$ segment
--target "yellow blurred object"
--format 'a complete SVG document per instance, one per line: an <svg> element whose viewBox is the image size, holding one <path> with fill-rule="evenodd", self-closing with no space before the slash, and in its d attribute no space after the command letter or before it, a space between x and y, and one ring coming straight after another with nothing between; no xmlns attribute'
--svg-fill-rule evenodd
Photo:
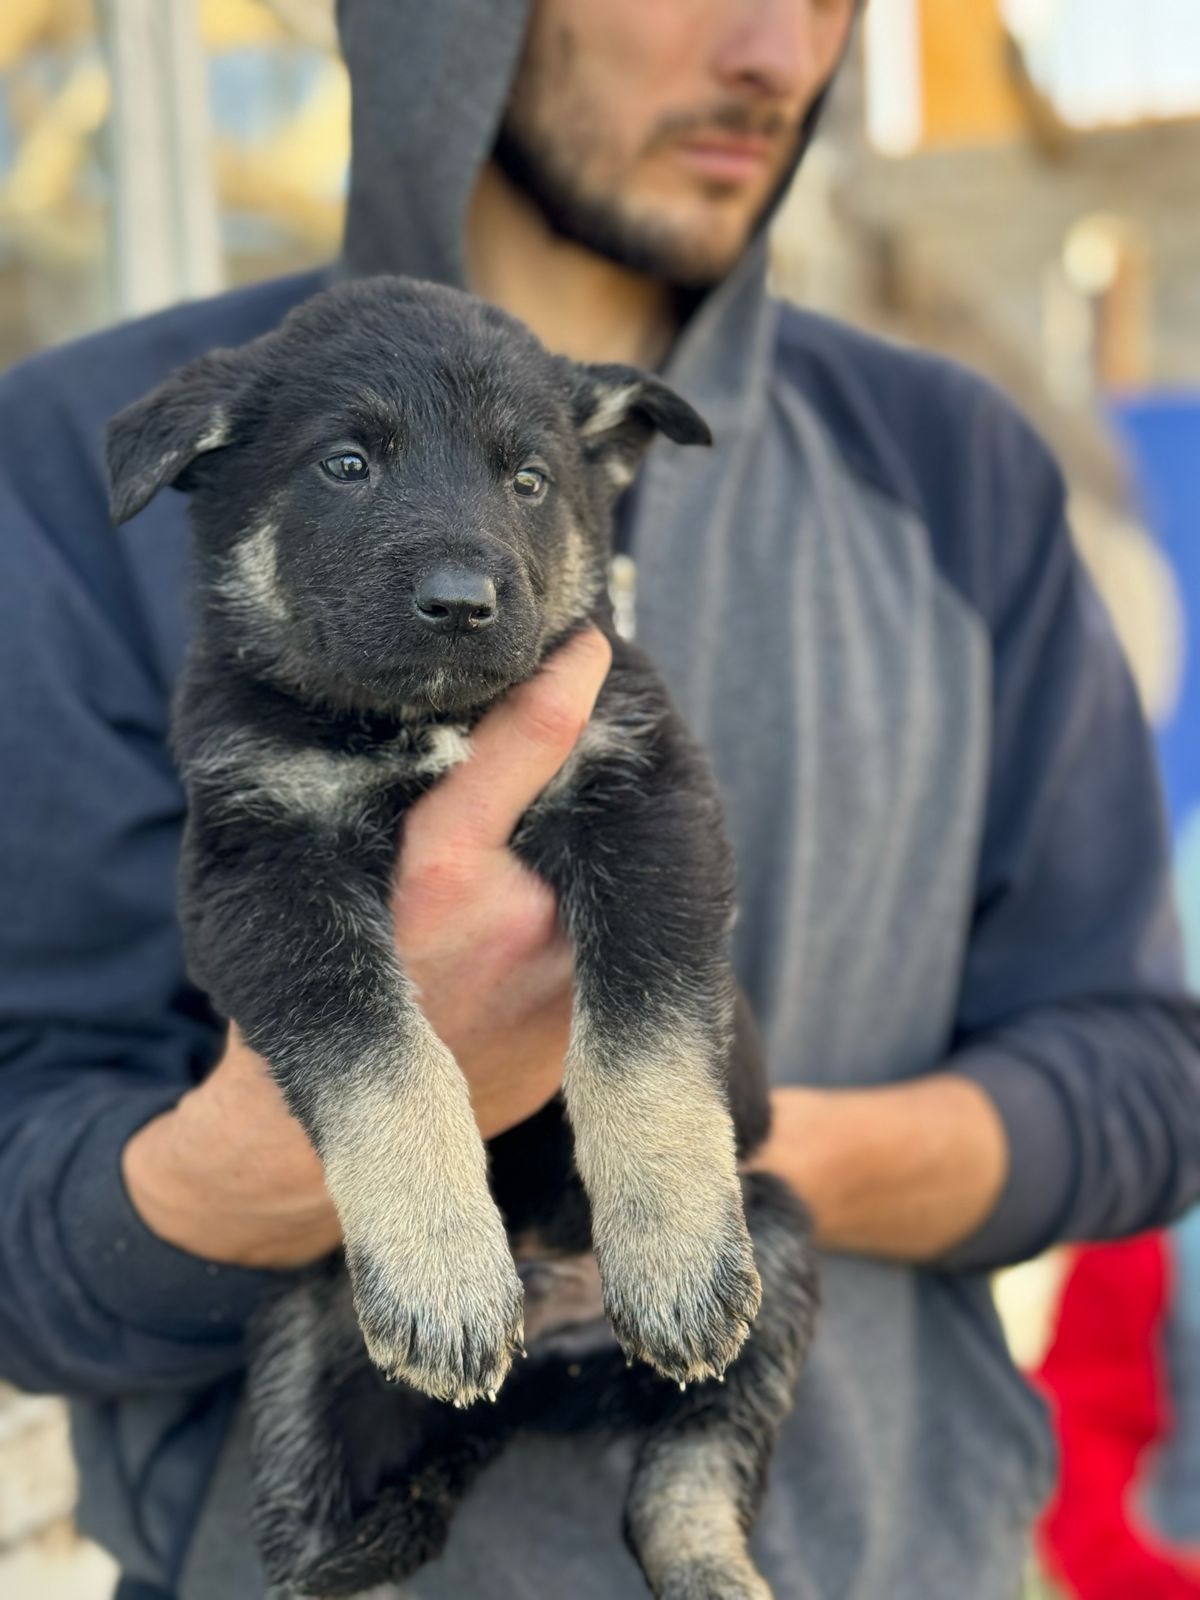
<svg viewBox="0 0 1200 1600"><path fill-rule="evenodd" d="M77 66L22 139L6 182L0 190L0 212L28 217L40 212L51 211L67 203L75 187L89 140L102 124L109 106L108 75L99 60L87 60Z"/></svg>
<svg viewBox="0 0 1200 1600"><path fill-rule="evenodd" d="M29 50L37 46L61 46L75 43L89 35L92 29L92 0L4 0L0 12L0 71L10 71Z"/></svg>
<svg viewBox="0 0 1200 1600"><path fill-rule="evenodd" d="M290 39L332 49L336 40L333 18L333 0L201 0L201 26L206 45L214 51L279 44ZM10 70L32 48L39 45L64 46L89 36L93 29L93 0L4 0L0 12L0 71Z"/></svg>
<svg viewBox="0 0 1200 1600"><path fill-rule="evenodd" d="M215 52L238 48L277 45L287 37L274 13L258 0L202 0L200 15L202 37L207 48Z"/></svg>
<svg viewBox="0 0 1200 1600"><path fill-rule="evenodd" d="M0 0L0 71L9 75L4 94L16 141L12 162L0 180L0 232L22 241L22 250L35 260L87 260L103 248L103 218L96 201L84 199L82 179L110 107L110 78L101 52L86 47L96 39L92 0ZM213 60L236 51L330 50L301 106L267 139L250 146L219 139L212 155L220 202L225 209L256 214L274 222L313 255L325 255L336 249L341 223L341 194L349 147L349 93L344 68L334 52L333 0L198 0L205 50ZM60 51L67 72L55 88L48 90L37 74L20 70L36 50Z"/></svg>
<svg viewBox="0 0 1200 1600"><path fill-rule="evenodd" d="M13 159L0 185L0 228L11 237L20 237L27 252L41 261L87 263L104 244L98 205L80 198L80 180L94 137L109 112L109 78L100 60L80 49L94 36L91 0L5 0L0 15L0 70L13 75L6 89L7 110L17 139ZM20 75L19 68L29 54L38 50L62 52L68 64L64 80L49 90L33 75Z"/></svg>
<svg viewBox="0 0 1200 1600"><path fill-rule="evenodd" d="M1006 140L1018 136L1024 129L1026 117L1012 80L1008 62L1008 37L1000 12L999 0L920 0L920 60L923 88L924 125L922 143L927 147Z"/></svg>
<svg viewBox="0 0 1200 1600"><path fill-rule="evenodd" d="M216 150L218 190L224 207L271 217L316 251L329 252L337 247L342 219L341 188L349 152L350 91L341 62L331 58L302 107L270 140L250 148L219 139Z"/></svg>
<svg viewBox="0 0 1200 1600"><path fill-rule="evenodd" d="M218 189L223 207L264 216L279 223L313 250L324 254L336 248L342 220L341 189L349 153L350 96L348 82L340 59L331 53L302 106L270 139L250 147L218 139L215 154ZM277 47L291 43L333 49L335 38L332 0L203 0L202 25L206 46L215 55L236 49Z"/></svg>
<svg viewBox="0 0 1200 1600"><path fill-rule="evenodd" d="M258 0L201 0L201 28L206 47L217 52L238 48L269 46L292 40L332 49L336 41L333 19L333 0Z"/></svg>

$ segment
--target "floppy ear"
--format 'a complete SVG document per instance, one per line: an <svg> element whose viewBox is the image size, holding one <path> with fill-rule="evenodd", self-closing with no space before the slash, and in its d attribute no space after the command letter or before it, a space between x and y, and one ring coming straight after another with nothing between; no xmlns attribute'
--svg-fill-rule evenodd
<svg viewBox="0 0 1200 1600"><path fill-rule="evenodd" d="M110 496L109 509L114 524L122 524L146 506L159 490L169 484L182 487L181 480L198 457L230 442L233 431L233 408L239 386L240 363L236 352L219 349L178 370L154 390L116 415L108 424L105 439Z"/></svg>
<svg viewBox="0 0 1200 1600"><path fill-rule="evenodd" d="M710 427L692 406L661 380L632 366L613 364L579 365L575 375L575 419L587 453L607 459L616 482L627 482L656 431L678 443L712 445Z"/></svg>

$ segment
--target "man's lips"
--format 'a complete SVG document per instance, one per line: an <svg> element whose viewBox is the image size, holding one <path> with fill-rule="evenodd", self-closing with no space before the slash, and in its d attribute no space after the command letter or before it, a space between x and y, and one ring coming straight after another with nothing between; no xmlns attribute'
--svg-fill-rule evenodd
<svg viewBox="0 0 1200 1600"><path fill-rule="evenodd" d="M695 136L679 141L676 147L677 155L689 168L707 179L734 184L742 184L757 180L776 154L777 141L763 136L734 136L713 134Z"/></svg>

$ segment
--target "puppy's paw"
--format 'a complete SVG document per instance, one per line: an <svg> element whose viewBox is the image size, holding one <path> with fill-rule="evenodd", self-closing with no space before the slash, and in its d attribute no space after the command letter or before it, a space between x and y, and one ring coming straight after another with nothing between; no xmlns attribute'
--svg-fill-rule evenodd
<svg viewBox="0 0 1200 1600"><path fill-rule="evenodd" d="M736 1185L708 1228L685 1224L668 1230L647 1220L647 1213L631 1209L606 1218L596 1230L598 1258L605 1290L605 1308L618 1339L630 1360L643 1360L680 1385L721 1376L740 1351L761 1306L761 1287Z"/></svg>
<svg viewBox="0 0 1200 1600"><path fill-rule="evenodd" d="M744 1561L732 1563L717 1559L687 1560L668 1570L653 1591L657 1600L773 1600L772 1591L747 1557Z"/></svg>
<svg viewBox="0 0 1200 1600"><path fill-rule="evenodd" d="M495 1394L509 1371L514 1353L522 1344L522 1289L498 1217L486 1230L447 1230L433 1240L408 1239L399 1250L385 1256L348 1243L347 1252L358 1319L372 1360L391 1379L401 1381L427 1395L462 1406Z"/></svg>

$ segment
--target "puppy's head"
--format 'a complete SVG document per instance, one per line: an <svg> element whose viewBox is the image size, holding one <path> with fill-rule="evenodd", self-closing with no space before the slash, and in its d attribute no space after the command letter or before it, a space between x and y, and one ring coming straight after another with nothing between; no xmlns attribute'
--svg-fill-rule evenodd
<svg viewBox="0 0 1200 1600"><path fill-rule="evenodd" d="M711 442L703 420L663 383L631 367L580 365L552 355L516 320L460 292L398 278L339 284L294 311L278 330L239 349L214 352L187 366L111 421L107 439L112 514L117 523L133 516L166 484L191 492L204 618L225 644L273 681L335 705L387 711L403 706L455 711L483 704L533 671L545 649L594 610L604 590L613 502L656 430L681 443Z"/></svg>

